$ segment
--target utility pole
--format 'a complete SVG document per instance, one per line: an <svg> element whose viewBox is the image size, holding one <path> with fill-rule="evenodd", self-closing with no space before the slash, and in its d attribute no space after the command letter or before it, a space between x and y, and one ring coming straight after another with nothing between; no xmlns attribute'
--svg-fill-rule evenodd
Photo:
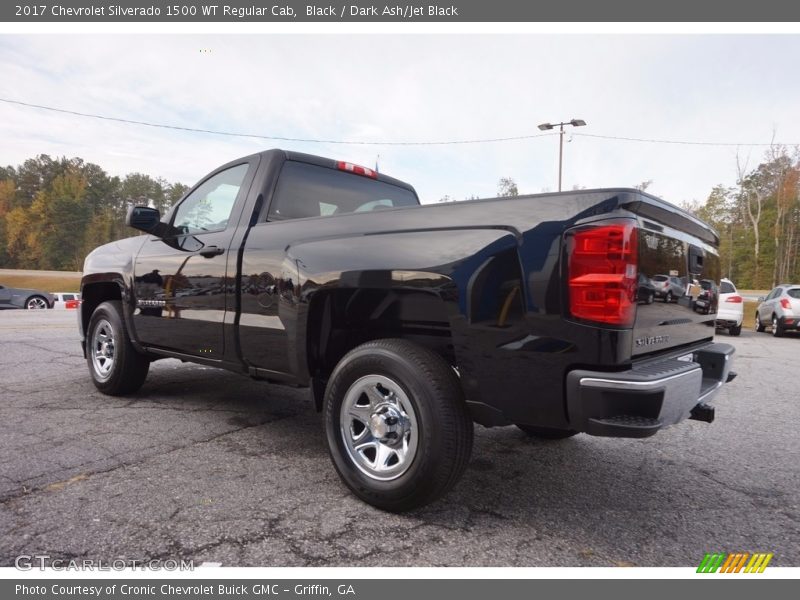
<svg viewBox="0 0 800 600"><path fill-rule="evenodd" d="M566 125L570 125L574 127L585 126L586 122L580 119L573 119L570 121L553 124L549 123L544 123L537 126L541 130L551 130L558 126L559 128L559 156L558 179L558 191L562 192L563 150L563 140L565 131L564 126Z"/></svg>

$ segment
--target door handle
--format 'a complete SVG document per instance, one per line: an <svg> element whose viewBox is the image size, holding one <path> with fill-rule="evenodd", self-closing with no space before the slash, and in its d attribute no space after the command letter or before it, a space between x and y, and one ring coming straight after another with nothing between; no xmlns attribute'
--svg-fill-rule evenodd
<svg viewBox="0 0 800 600"><path fill-rule="evenodd" d="M220 255L224 253L224 249L216 246L209 246L199 251L200 255L206 258L209 258Z"/></svg>

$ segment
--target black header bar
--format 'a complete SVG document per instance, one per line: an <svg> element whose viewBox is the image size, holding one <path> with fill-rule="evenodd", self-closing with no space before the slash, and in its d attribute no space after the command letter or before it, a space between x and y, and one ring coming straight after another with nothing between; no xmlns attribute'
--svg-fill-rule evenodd
<svg viewBox="0 0 800 600"><path fill-rule="evenodd" d="M351 0L326 2L287 0L281 2L274 0L199 0L5 0L0 5L0 21L11 22L452 22L776 22L800 22L800 3L783 0L674 0L667 2L648 0L496 0L403 1Z"/></svg>

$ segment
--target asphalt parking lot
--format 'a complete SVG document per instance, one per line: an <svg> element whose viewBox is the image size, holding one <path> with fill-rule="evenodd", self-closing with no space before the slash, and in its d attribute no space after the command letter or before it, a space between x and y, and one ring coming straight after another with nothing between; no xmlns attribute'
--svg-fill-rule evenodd
<svg viewBox="0 0 800 600"><path fill-rule="evenodd" d="M515 428L477 428L473 459L463 479L448 497L417 512L400 516L383 513L354 499L339 481L328 459L320 420L306 391L272 386L216 370L168 360L156 362L142 391L129 398L105 398L93 388L81 355L74 311L0 311L0 566L11 566L19 554L46 554L61 558L127 559L180 558L246 566L696 566L706 552L774 552L773 565L800 566L800 470L798 366L800 335L779 339L746 331L737 339L720 332L718 338L736 345L738 378L717 397L717 421L711 425L690 420L646 440L602 439L583 435L557 442L531 441Z"/></svg>

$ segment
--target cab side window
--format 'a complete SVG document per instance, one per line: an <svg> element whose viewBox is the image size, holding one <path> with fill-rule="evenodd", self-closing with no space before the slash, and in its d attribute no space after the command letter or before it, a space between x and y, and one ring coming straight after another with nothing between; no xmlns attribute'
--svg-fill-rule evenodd
<svg viewBox="0 0 800 600"><path fill-rule="evenodd" d="M246 163L232 167L213 176L204 182L182 201L176 211L173 220L173 226L180 230L182 234L194 234L212 231L218 231L226 228L236 199L248 170L249 165Z"/></svg>

